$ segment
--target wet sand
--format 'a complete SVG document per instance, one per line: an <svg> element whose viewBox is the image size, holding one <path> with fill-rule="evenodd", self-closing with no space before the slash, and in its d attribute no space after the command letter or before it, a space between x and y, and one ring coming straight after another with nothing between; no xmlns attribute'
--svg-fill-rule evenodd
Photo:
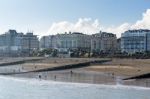
<svg viewBox="0 0 150 99"><path fill-rule="evenodd" d="M128 77L150 72L150 60L140 60L134 59L136 60L128 59L114 59L110 62L108 62L101 64L91 64L91 66L82 68L65 70L57 71L36 72L27 73L23 74L15 74L10 76L19 77L34 78L42 80L49 80L67 82L75 82L84 83L103 84L119 84L130 85L139 86L150 87L150 79L134 80L130 80L126 81L120 80L127 77ZM96 60L94 59L74 58L59 59L61 58L50 58L52 59L47 59L36 62L31 62L19 65L13 66L4 67L0 67L0 72L8 71L7 72L14 72L13 70L22 72L23 71L37 70L40 69L47 68L64 65L65 64L70 64L84 62L91 60ZM9 68L11 70L9 71L8 70Z"/></svg>
<svg viewBox="0 0 150 99"><path fill-rule="evenodd" d="M102 72L109 73L113 73L115 75L119 76L123 76L127 77L139 75L143 74L150 73L150 59L113 59L112 61L97 65L94 65L86 68L87 70L92 71Z"/></svg>
<svg viewBox="0 0 150 99"><path fill-rule="evenodd" d="M150 59L112 59L112 61L108 62L102 64L94 65L84 68L85 69L88 71L102 72L103 73L112 75L116 78L116 82L118 77L120 79L122 79L135 76L143 74L150 73ZM123 81L119 80L121 81L118 80L118 82L121 82L122 84L129 85L141 86L150 87L150 78L148 79L131 80Z"/></svg>
<svg viewBox="0 0 150 99"><path fill-rule="evenodd" d="M86 70L82 68L82 69L65 70L61 71L56 71L40 72L32 73L34 72L29 73L21 74L10 75L16 77L35 78L41 80L48 80L64 82L69 82L86 83L97 84L114 85L128 85L137 86L150 87L150 79L134 80L123 81L124 76L119 76L113 75L109 73L100 72L90 71L86 71ZM40 74L40 79L39 77Z"/></svg>
<svg viewBox="0 0 150 99"><path fill-rule="evenodd" d="M108 60L110 59L105 59L89 58L45 58L45 59L34 62L30 61L32 62L27 62L23 64L18 65L6 66L5 67L5 68L9 67L8 68L10 67L17 70L15 70L16 72L19 71L18 69L20 69L20 72L23 71L27 71L25 72L30 71L34 71L42 69L57 67L59 67L67 65L71 65L75 64L84 63L97 60L98 61L104 60ZM1 66L0 69L1 71Z"/></svg>

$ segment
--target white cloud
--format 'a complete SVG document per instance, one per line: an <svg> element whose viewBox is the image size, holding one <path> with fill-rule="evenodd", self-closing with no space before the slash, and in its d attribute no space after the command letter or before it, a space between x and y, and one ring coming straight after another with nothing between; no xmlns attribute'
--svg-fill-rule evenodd
<svg viewBox="0 0 150 99"><path fill-rule="evenodd" d="M65 21L61 21L63 22L53 23L49 30L49 33L55 34L56 33L68 32L68 31L72 30L73 24L72 23Z"/></svg>
<svg viewBox="0 0 150 99"><path fill-rule="evenodd" d="M125 23L121 25L120 26L107 28L102 31L104 31L114 33L118 36L116 37L120 37L122 35L120 34L126 31L126 30L130 29L130 24L129 23Z"/></svg>
<svg viewBox="0 0 150 99"><path fill-rule="evenodd" d="M99 21L96 19L97 20L93 20L90 18L80 18L76 23L72 23L67 21L57 22L59 23L53 23L50 28L48 32L50 34L54 34L67 32L71 31L72 32L81 32L89 34L95 33L100 31L101 28L100 25Z"/></svg>
<svg viewBox="0 0 150 99"><path fill-rule="evenodd" d="M59 22L57 23L53 23L50 28L48 32L49 35L52 34L62 33L71 31L72 32L82 32L87 34L91 34L99 32L101 30L103 31L115 33L118 36L116 37L120 37L123 32L130 29L150 29L150 9L147 9L147 11L143 13L143 17L142 19L135 22L136 23L131 24L127 22L124 23L118 26L108 27L103 27L100 23L98 19L93 20L90 18L82 18L78 19L78 21L74 23L66 21Z"/></svg>
<svg viewBox="0 0 150 99"><path fill-rule="evenodd" d="M133 29L141 29L139 28L146 29L150 29L150 9L146 9L148 10L144 13L143 12L143 16L142 20L138 20L138 21L130 27Z"/></svg>
<svg viewBox="0 0 150 99"><path fill-rule="evenodd" d="M104 31L111 32L117 34L117 37L120 37L122 35L120 34L130 29L150 29L150 9L147 9L147 11L143 13L143 15L142 19L137 21L133 24L125 23L121 25L116 27L112 27L104 29Z"/></svg>

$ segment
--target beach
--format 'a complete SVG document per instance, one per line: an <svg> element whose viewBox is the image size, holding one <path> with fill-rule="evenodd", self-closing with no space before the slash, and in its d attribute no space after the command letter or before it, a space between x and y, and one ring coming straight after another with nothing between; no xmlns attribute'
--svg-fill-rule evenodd
<svg viewBox="0 0 150 99"><path fill-rule="evenodd" d="M34 61L30 61L20 64L16 65L2 66L0 68L0 73L9 73L5 76L21 77L22 78L34 78L42 80L48 80L66 82L88 83L95 84L99 84L114 85L119 84L128 85L139 86L150 87L150 79L133 80L123 81L122 79L142 74L149 73L150 69L150 60L148 59L109 59L89 58L45 58L40 60ZM61 69L57 67L67 66L71 66L73 67L73 64L88 63L86 62L91 62L89 65L81 67L76 68L69 68L67 69L63 67ZM104 60L108 60L110 61L99 63L94 63L94 61L102 61ZM38 70L42 70L39 73ZM53 68L55 69L50 69ZM32 72L35 71L37 72Z"/></svg>

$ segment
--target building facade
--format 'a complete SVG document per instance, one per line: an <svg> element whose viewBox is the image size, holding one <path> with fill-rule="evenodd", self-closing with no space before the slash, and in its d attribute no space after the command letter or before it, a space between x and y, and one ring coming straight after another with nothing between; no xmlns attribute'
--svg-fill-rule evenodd
<svg viewBox="0 0 150 99"><path fill-rule="evenodd" d="M39 41L37 35L33 35L33 33L27 33L24 35L23 36L21 39L21 49L22 53L25 53L23 54L28 53L29 55L32 54L33 51L37 51L39 48Z"/></svg>
<svg viewBox="0 0 150 99"><path fill-rule="evenodd" d="M121 53L121 38L118 38L117 41L117 49L116 53Z"/></svg>
<svg viewBox="0 0 150 99"><path fill-rule="evenodd" d="M150 30L146 30L141 29L137 30L129 30L123 33L122 32L121 39L121 51L124 52L130 53L133 54L131 53L141 52L150 51Z"/></svg>
<svg viewBox="0 0 150 99"><path fill-rule="evenodd" d="M101 51L106 53L115 52L117 48L117 39L116 35L112 33L102 32L100 30L100 33L97 33L92 35L91 44L91 51L96 51L100 52Z"/></svg>
<svg viewBox="0 0 150 99"><path fill-rule="evenodd" d="M17 33L16 30L10 30L4 34L0 35L0 55L3 56L22 56L20 55L28 56L30 52L31 53L33 52L31 51L38 50L39 46L39 42L37 36L32 33L22 34L24 33Z"/></svg>
<svg viewBox="0 0 150 99"><path fill-rule="evenodd" d="M73 33L69 33L59 34L51 36L46 36L46 37L44 36L41 38L40 43L41 48L51 48L58 49L60 51L65 51L77 49L78 50L82 50L88 52L94 52L92 51L101 52L99 51L107 52L111 52L116 50L117 44L117 39L115 34L103 32L98 33L91 35L87 35L82 33L74 32Z"/></svg>
<svg viewBox="0 0 150 99"><path fill-rule="evenodd" d="M57 47L58 49L63 51L64 50L65 51L66 49L66 51L70 49L76 49L80 50L78 49L86 50L90 50L90 38L92 38L88 35L82 33L74 32L72 33L58 34L56 36L57 42L56 40Z"/></svg>
<svg viewBox="0 0 150 99"><path fill-rule="evenodd" d="M57 46L56 41L56 36L55 35L51 35L49 36L43 36L40 40L40 45L39 43L40 49L41 50L43 49L56 48L56 44Z"/></svg>

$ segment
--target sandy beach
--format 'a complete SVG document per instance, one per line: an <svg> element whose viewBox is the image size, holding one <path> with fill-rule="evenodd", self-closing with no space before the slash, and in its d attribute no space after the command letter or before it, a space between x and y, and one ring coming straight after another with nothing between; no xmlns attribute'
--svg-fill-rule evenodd
<svg viewBox="0 0 150 99"><path fill-rule="evenodd" d="M35 72L24 73L9 75L7 76L21 77L32 78L47 80L59 81L66 82L76 82L83 83L102 84L117 84L132 85L139 86L150 87L150 79L135 80L125 81L121 80L124 78L138 75L148 73L150 72L150 68L149 63L150 65L150 59L112 59L112 61L107 62L103 63L93 64L93 63L88 66L80 68L71 69L55 71ZM24 72L38 70L42 69L49 68L57 67L69 64L74 64L78 63L91 61L96 60L104 60L106 59L87 58L49 58L41 60L32 62L32 61L17 65L10 66L0 67L0 71L1 73L8 72ZM39 77L40 74L40 78Z"/></svg>
<svg viewBox="0 0 150 99"><path fill-rule="evenodd" d="M143 74L150 73L150 59L113 59L112 61L108 62L98 65L95 65L85 68L90 71L95 71L109 73L113 73L114 75L121 76L134 76Z"/></svg>

